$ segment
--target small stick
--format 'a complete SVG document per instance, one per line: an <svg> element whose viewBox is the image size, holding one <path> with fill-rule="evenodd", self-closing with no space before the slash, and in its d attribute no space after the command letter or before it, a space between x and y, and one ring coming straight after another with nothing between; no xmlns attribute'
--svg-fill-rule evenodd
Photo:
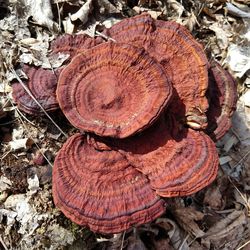
<svg viewBox="0 0 250 250"><path fill-rule="evenodd" d="M8 249L1 236L0 237L0 241L5 250L9 250Z"/></svg>

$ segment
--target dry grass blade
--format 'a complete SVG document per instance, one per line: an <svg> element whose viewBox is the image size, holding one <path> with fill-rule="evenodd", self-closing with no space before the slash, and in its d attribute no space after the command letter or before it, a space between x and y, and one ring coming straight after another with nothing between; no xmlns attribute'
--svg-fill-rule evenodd
<svg viewBox="0 0 250 250"><path fill-rule="evenodd" d="M12 68L11 67L11 72L15 75L18 81L22 86L25 90L35 102L40 108L48 118L53 124L60 132L61 133L67 138L68 138L68 135L65 133L63 131L56 123L51 117L44 109L40 103L39 103L31 92L19 77L16 73L14 69Z"/></svg>

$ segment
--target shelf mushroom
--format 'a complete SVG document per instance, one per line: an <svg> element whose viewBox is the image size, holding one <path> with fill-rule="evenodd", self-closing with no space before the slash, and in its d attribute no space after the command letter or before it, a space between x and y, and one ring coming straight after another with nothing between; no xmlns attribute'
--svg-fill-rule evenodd
<svg viewBox="0 0 250 250"><path fill-rule="evenodd" d="M156 21L146 14L122 21L105 31L105 35L110 36L114 41L103 42L87 50L77 50L77 54L60 74L57 93L59 104L65 115L72 125L84 132L84 135L76 134L68 139L56 157L53 172L53 195L55 203L67 217L78 224L87 226L95 232L108 233L117 233L136 225L152 221L164 212L164 201L159 197L174 197L191 195L210 184L217 176L219 161L215 145L211 138L202 131L193 130L205 130L207 123L207 113L210 123L214 117L219 123L220 119L216 112L220 106L223 114L230 113L235 105L235 95L231 95L229 113L227 106L229 96L227 90L221 89L226 98L220 98L216 91L216 101L209 110L206 94L208 86L208 72L209 64L201 46L184 27L173 22ZM228 75L216 76L219 67L213 66L210 75L210 92L228 80ZM211 83L211 74L214 74L215 81ZM230 81L226 88L232 88Z"/></svg>
<svg viewBox="0 0 250 250"><path fill-rule="evenodd" d="M174 118L166 117L161 117L156 123L141 134L121 140L112 141L113 148L126 156L133 166L146 176L149 179L151 187L155 190L157 194L163 197L168 197L187 196L197 192L211 183L216 178L219 164L218 156L214 142L205 133L185 128L178 129L178 125Z"/></svg>
<svg viewBox="0 0 250 250"><path fill-rule="evenodd" d="M51 55L61 53L65 54L69 54L69 57L64 64L64 65L59 68L53 70L40 68L38 67L27 65L25 64L22 69L29 79L24 81L27 87L31 92L36 100L41 104L45 111L53 111L59 108L58 102L56 98L56 91L58 79L60 73L66 64L69 63L73 56L77 54L79 50L83 49L87 49L92 47L102 42L102 38L92 38L86 35L64 35L59 37L51 43ZM41 109L34 100L18 81L16 81L12 84L13 90L13 98L16 103L21 110L29 114L38 115L42 113Z"/></svg>
<svg viewBox="0 0 250 250"><path fill-rule="evenodd" d="M55 203L67 217L78 224L88 226L92 231L104 233L117 233L136 225L152 221L164 212L164 203L159 196L166 197L186 196L196 192L208 185L216 178L218 167L218 157L215 146L212 140L202 132L195 131L191 129L184 129L178 132L172 129L165 117L161 117L155 124L140 134L124 139L115 139L111 138L77 134L69 138L57 155L53 170L53 195Z"/></svg>
<svg viewBox="0 0 250 250"><path fill-rule="evenodd" d="M144 49L135 47L131 45L107 42L85 51L73 58L70 64L60 74L57 91L57 96L60 107L63 112L72 125L81 130L94 133L103 136L107 136L119 138L124 138L141 131L152 124L166 107L172 95L172 87L161 65L147 53Z"/></svg>
<svg viewBox="0 0 250 250"><path fill-rule="evenodd" d="M51 70L40 68L34 66L24 65L22 69L26 75L27 75L28 79L23 81L36 100L37 100L46 111L53 111L59 108L58 101L56 100L56 96L57 78L59 74L60 70L55 70L54 72ZM37 115L43 112L35 101L26 91L20 83L16 81L12 85L13 92L12 93L14 101L17 103L18 108L23 111L29 114L33 115Z"/></svg>
<svg viewBox="0 0 250 250"><path fill-rule="evenodd" d="M93 38L85 34L80 34L74 35L66 34L58 37L53 41L52 41L50 46L51 52L51 54L56 54L60 53L69 54L70 61L80 50L84 49L88 49L93 47L103 42L103 39L99 37Z"/></svg>
<svg viewBox="0 0 250 250"><path fill-rule="evenodd" d="M122 21L116 24L109 29L105 31L105 35L112 38L117 42L121 42L134 45L143 48L162 65L174 87L173 99L170 105L170 112L174 113L179 120L185 122L191 127L195 129L205 128L207 124L206 113L208 106L207 99L205 95L208 85L208 62L202 46L196 41L185 27L178 24L176 22L155 20L148 14L143 14Z"/></svg>
<svg viewBox="0 0 250 250"><path fill-rule="evenodd" d="M160 216L165 211L164 202L151 188L147 178L133 167L122 153L106 148L105 150L96 149L86 135L76 134L69 138L57 155L55 161L53 169L53 196L56 206L60 208L65 215L77 224L88 226L93 231L107 234L120 232L134 226L149 222Z"/></svg>
<svg viewBox="0 0 250 250"><path fill-rule="evenodd" d="M209 71L209 85L208 89L209 107L207 114L208 119L208 123L207 132L215 141L218 140L224 136L231 126L231 118L236 108L237 98L237 86L235 81L228 71L224 70L217 62L213 61L211 63L211 67Z"/></svg>

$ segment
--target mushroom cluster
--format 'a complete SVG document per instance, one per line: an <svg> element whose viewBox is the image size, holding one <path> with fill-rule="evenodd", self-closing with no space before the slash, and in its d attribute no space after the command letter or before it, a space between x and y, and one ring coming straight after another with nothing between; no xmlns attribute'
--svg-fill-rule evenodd
<svg viewBox="0 0 250 250"><path fill-rule="evenodd" d="M174 22L154 20L147 13L124 20L104 31L104 37L109 37L108 41L103 38L90 38L85 35L73 36L68 35L60 37L51 45L52 53L69 53L69 60L58 71L59 78L56 82L50 73L50 83L40 77L41 90L46 86L54 86L54 92L46 92L47 96L52 96L57 100L62 111L71 124L82 132L70 137L56 156L53 171L53 197L55 203L67 217L78 224L87 226L95 232L108 233L117 233L137 225L152 221L164 213L167 200L161 197L174 197L191 195L210 184L216 178L219 162L214 141L222 137L230 127L230 120L236 105L236 84L232 77L217 62L208 62L202 47L184 27ZM18 95L19 91L15 91L16 82L13 94L20 108L29 113L37 108L31 108L32 101L22 93ZM41 104L50 111L53 105L44 105L50 98L42 98ZM28 84L36 84L30 76ZM25 107L25 100L29 104Z"/></svg>

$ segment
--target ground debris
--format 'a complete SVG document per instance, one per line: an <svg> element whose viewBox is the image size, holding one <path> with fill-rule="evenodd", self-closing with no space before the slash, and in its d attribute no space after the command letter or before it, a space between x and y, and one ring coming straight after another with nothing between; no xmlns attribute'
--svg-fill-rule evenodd
<svg viewBox="0 0 250 250"><path fill-rule="evenodd" d="M223 219L217 222L214 226L209 229L203 237L202 242L202 244L206 246L209 250L211 246L211 245L216 248L225 247L229 247L229 249L235 249L239 242L237 241L241 236L244 231L244 228L247 223L247 218L244 212L245 211L239 211L235 210Z"/></svg>

